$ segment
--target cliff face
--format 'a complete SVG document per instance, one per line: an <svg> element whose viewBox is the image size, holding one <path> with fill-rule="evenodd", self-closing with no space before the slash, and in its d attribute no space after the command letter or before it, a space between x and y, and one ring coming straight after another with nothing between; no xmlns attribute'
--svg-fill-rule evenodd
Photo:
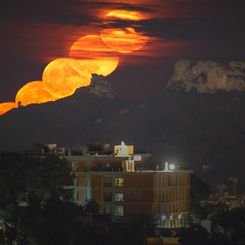
<svg viewBox="0 0 245 245"><path fill-rule="evenodd" d="M92 77L91 83L89 87L78 89L85 91L85 93L99 97L103 97L109 99L113 99L117 97L117 94L113 89L110 84L105 78L105 77L97 75L94 74Z"/></svg>
<svg viewBox="0 0 245 245"><path fill-rule="evenodd" d="M228 92L233 91L245 91L245 62L234 61L224 64L223 64L209 60L191 61L193 60L181 60L176 63L174 68L174 72L172 77L168 84L167 89L180 89L186 92L193 90L195 90L199 93L212 93L224 91Z"/></svg>

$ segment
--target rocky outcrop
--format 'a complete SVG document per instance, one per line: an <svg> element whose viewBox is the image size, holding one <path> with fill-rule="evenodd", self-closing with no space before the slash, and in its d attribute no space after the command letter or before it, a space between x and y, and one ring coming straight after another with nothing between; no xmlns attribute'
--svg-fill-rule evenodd
<svg viewBox="0 0 245 245"><path fill-rule="evenodd" d="M234 61L224 64L223 64L209 60L191 61L193 60L181 60L176 63L174 68L174 72L172 77L168 84L167 89L182 89L186 92L193 90L195 90L200 93L214 93L220 91L245 91L245 62Z"/></svg>
<svg viewBox="0 0 245 245"><path fill-rule="evenodd" d="M113 99L118 96L117 95L117 94L113 89L110 84L106 79L105 77L93 74L90 86L86 87L87 88L82 88L80 89L86 91L86 93L97 96L98 97L104 97L108 99Z"/></svg>

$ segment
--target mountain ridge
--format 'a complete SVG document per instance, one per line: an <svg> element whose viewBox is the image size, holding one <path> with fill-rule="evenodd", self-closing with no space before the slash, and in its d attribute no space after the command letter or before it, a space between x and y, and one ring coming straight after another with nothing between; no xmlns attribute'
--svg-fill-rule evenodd
<svg viewBox="0 0 245 245"><path fill-rule="evenodd" d="M98 78L103 80L102 92L99 96L97 91L91 94L91 88L81 88L72 96L57 101L39 105L32 105L14 110L0 118L0 150L24 150L29 148L36 142L53 143L70 148L74 145L79 145L96 142L115 144L119 144L122 140L129 144L134 144L137 149L145 150L152 153L152 165L159 164L165 161L180 163L184 167L193 169L202 175L202 165L213 165L213 177L208 177L213 186L218 182L222 181L229 175L235 175L245 184L243 176L245 157L244 147L245 143L245 112L243 108L245 101L245 93L234 91L230 92L200 93L192 90L188 92L179 90L167 89L157 96L140 101L129 101L118 97L102 76Z"/></svg>

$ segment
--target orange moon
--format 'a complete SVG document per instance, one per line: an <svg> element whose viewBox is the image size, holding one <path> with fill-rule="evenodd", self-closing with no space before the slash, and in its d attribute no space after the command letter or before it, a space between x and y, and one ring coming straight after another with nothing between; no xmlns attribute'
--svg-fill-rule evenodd
<svg viewBox="0 0 245 245"><path fill-rule="evenodd" d="M78 87L89 86L91 78L91 74L87 72L86 67L78 67L77 60L66 58L61 59L57 59L49 63L44 70L42 80L45 86L55 97L59 99L68 96L72 95Z"/></svg>
<svg viewBox="0 0 245 245"><path fill-rule="evenodd" d="M70 49L69 56L72 58L62 58L51 61L45 68L42 75L42 81L36 81L30 82L23 86L18 92L15 99L16 103L21 102L21 106L25 106L31 104L38 104L53 101L72 95L78 88L82 87L89 86L91 82L92 74L94 74L106 76L113 72L117 67L119 63L119 57L111 55L112 51L104 44L99 35L88 35L77 40Z"/></svg>
<svg viewBox="0 0 245 245"><path fill-rule="evenodd" d="M71 46L69 54L70 58L75 58L81 60L80 65L84 64L91 73L95 73L99 75L107 76L113 72L117 67L119 63L119 59L117 55L109 48L105 44L102 40L101 35L87 35L80 38Z"/></svg>
<svg viewBox="0 0 245 245"><path fill-rule="evenodd" d="M130 53L139 50L144 46L148 39L149 38L142 33L136 31L135 28L131 27L117 28L109 28L109 27L101 30L101 35L102 39L107 46L113 50L122 53ZM113 10L106 15L105 19L113 22L117 20L139 21L144 19L144 16L140 13L135 11L121 10Z"/></svg>
<svg viewBox="0 0 245 245"><path fill-rule="evenodd" d="M112 28L108 26L101 31L100 35L87 35L74 42L69 51L69 57L56 59L50 62L45 68L42 75L42 81L32 81L23 86L16 94L15 102L0 103L0 115L1 115L16 107L19 102L23 106L31 104L38 104L53 101L72 95L78 88L90 85L92 76L94 74L106 76L110 74L117 68L119 61L118 53L129 53L141 49L149 38L143 34L136 31L134 27ZM111 10L105 17L107 24L117 20L125 20L135 22L142 20L146 18L142 13L136 11L120 10Z"/></svg>
<svg viewBox="0 0 245 245"><path fill-rule="evenodd" d="M0 115L2 115L11 110L15 108L17 108L17 104L14 102L3 102L5 103L0 103Z"/></svg>
<svg viewBox="0 0 245 245"><path fill-rule="evenodd" d="M56 97L50 93L48 89L46 88L44 83L41 81L33 81L31 82L30 82L25 85L17 92L15 100L17 104L18 103L21 102L21 105L24 106L31 104L37 104L44 103L48 101L53 101L57 99L57 97Z"/></svg>
<svg viewBox="0 0 245 245"><path fill-rule="evenodd" d="M135 21L139 21L145 19L147 19L148 18L141 13L142 12L130 10L118 9L114 9L116 10L113 10L108 13L107 12L106 18L115 19L128 20Z"/></svg>

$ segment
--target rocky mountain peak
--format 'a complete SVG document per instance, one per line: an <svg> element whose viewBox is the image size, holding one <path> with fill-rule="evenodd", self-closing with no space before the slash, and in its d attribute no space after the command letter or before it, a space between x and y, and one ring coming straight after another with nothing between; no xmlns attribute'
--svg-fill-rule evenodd
<svg viewBox="0 0 245 245"><path fill-rule="evenodd" d="M245 91L245 62L233 61L223 64L210 60L201 60L197 61L189 60L180 60L175 64L174 68L174 72L172 77L167 86L168 89L182 89L186 92L193 90L193 89L200 93L214 93L220 91Z"/></svg>
<svg viewBox="0 0 245 245"><path fill-rule="evenodd" d="M85 90L87 93L100 97L105 97L109 99L113 99L117 97L117 94L113 89L111 85L106 79L104 76L93 74L90 86L81 89Z"/></svg>

